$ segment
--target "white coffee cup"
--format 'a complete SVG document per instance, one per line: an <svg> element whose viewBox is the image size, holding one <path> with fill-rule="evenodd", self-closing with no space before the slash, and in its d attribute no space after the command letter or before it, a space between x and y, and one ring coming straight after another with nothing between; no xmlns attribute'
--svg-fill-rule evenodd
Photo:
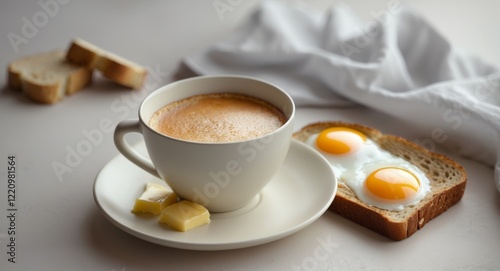
<svg viewBox="0 0 500 271"><path fill-rule="evenodd" d="M139 120L124 120L117 125L114 135L115 144L118 150L133 163L150 173L164 180L181 198L197 202L203 205L211 212L225 212L235 210L248 204L269 182L281 166L287 154L291 140L295 115L295 105L290 96L277 86L252 77L225 75L195 77L174 82L160 88L146 97L138 111ZM282 111L288 119L279 129L261 137L240 142L220 143L204 143L185 141L160 134L148 125L149 121L154 113L169 103L200 94L229 92L245 94L267 101ZM135 151L125 140L125 135L131 132L142 133L150 160Z"/></svg>

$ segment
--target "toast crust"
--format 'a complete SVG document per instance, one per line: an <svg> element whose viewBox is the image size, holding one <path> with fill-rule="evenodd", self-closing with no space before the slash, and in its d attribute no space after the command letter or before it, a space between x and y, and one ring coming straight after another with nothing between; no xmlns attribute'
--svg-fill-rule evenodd
<svg viewBox="0 0 500 271"><path fill-rule="evenodd" d="M55 82L54 84L46 85L41 85L28 79L23 82L23 91L25 95L34 101L41 103L51 104L57 102L62 99L61 88L63 87L61 82Z"/></svg>
<svg viewBox="0 0 500 271"><path fill-rule="evenodd" d="M100 48L81 39L78 38L73 40L67 52L66 58L69 61L76 64L83 65L92 69L96 69L101 72L103 76L121 85L134 89L140 89L144 84L147 74L147 69L128 60L101 49Z"/></svg>
<svg viewBox="0 0 500 271"><path fill-rule="evenodd" d="M459 164L443 155L432 152L416 144L398 136L382 134L379 130L358 124L336 121L311 123L294 133L293 137L301 141L306 141L309 136L330 127L346 127L360 131L377 143L381 148L412 163L425 173L431 182L431 192L421 201L417 205L407 207L401 211L388 211L364 203L357 198L348 186L340 182L335 199L329 209L334 212L346 218L393 240L402 240L410 236L423 227L431 220L444 212L459 201L462 197L466 188L467 175L465 169Z"/></svg>
<svg viewBox="0 0 500 271"><path fill-rule="evenodd" d="M87 69L88 68L83 69L83 68L77 70L69 75L67 83L66 94L66 95L70 95L82 89L89 84L92 80L92 72Z"/></svg>
<svg viewBox="0 0 500 271"><path fill-rule="evenodd" d="M75 39L70 45L66 55L67 60L72 63L85 66L91 69L93 69L97 60L99 57L98 53L97 53L99 49L89 44L84 41L79 39Z"/></svg>
<svg viewBox="0 0 500 271"><path fill-rule="evenodd" d="M140 89L145 81L147 73L146 69L141 67L131 66L119 60L119 59L108 56L104 56L98 63L97 69L101 72L103 76L119 84L135 89Z"/></svg>

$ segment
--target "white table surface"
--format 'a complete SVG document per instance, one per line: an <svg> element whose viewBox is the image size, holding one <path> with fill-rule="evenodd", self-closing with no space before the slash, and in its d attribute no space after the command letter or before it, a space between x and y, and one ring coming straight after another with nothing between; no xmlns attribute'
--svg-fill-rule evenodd
<svg viewBox="0 0 500 271"><path fill-rule="evenodd" d="M92 196L92 186L99 169L118 153L112 141L112 132L103 132L103 137L71 170L58 177L52 167L53 162L65 163L69 150L85 139L85 132L98 129L101 121L110 119L114 126L121 120L135 118L138 105L148 92L171 81L181 58L203 48L227 35L260 1L252 0L231 1L217 0L223 3L234 3L234 9L219 17L213 6L214 1L92 1L62 0L47 13L40 3L55 2L51 0L34 1L1 1L0 6L0 73L5 75L7 64L18 57L54 49L66 49L72 37L81 37L153 69L155 73L147 88L138 92L131 92L96 76L93 85L53 106L35 104L5 87L0 87L0 270L185 270L500 270L500 197L494 186L492 168L439 149L463 165L470 175L463 200L405 241L395 242L329 212L305 229L286 238L264 245L236 250L209 252L182 250L152 244L132 236L114 226L99 211ZM495 64L500 65L499 1L418 1L411 2L440 32L454 43ZM385 132L404 136L411 140L424 140L431 131L419 130L389 116L360 107L343 109L324 109L298 108L296 129L312 121L339 119L373 126ZM8 155L16 156L16 264L8 262L10 246L7 189ZM347 1L363 19L371 19L372 13L385 9L390 1ZM22 44L13 47L8 38L10 32L21 36L26 20L33 22L34 17L41 21ZM313 7L323 10L336 1L318 1L310 1ZM6 76L1 76L0 85L6 86ZM130 141L140 141L140 136L131 136Z"/></svg>

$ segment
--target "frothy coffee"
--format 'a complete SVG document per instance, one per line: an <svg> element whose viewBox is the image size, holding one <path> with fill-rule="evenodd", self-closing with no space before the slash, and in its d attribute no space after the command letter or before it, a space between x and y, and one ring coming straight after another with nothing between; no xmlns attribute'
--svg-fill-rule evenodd
<svg viewBox="0 0 500 271"><path fill-rule="evenodd" d="M278 109L272 105L262 100L247 95L232 93L217 93L215 94L203 94L190 97L168 104L156 112L151 118L149 124L152 128L162 134L176 138L189 141L209 143L236 142L256 138L271 133L283 125L286 121L285 115Z"/></svg>

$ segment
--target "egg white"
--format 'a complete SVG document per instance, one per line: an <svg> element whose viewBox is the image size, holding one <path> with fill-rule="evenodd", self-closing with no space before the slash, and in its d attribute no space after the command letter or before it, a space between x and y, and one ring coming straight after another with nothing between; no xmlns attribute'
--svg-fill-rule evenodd
<svg viewBox="0 0 500 271"><path fill-rule="evenodd" d="M430 190L430 181L426 176L419 168L405 160L390 153L382 149L373 141L368 138L356 152L348 154L336 155L331 154L322 150L317 146L316 141L319 134L312 134L306 141L306 143L322 153L329 162L340 183L347 185L355 194L359 200L382 209L398 211L403 209L407 206L411 206L416 204L422 200ZM414 197L402 200L395 201L380 199L368 192L365 186L365 181L369 174L383 167L395 167L404 169L410 172L416 176L420 183L420 187L417 193Z"/></svg>

